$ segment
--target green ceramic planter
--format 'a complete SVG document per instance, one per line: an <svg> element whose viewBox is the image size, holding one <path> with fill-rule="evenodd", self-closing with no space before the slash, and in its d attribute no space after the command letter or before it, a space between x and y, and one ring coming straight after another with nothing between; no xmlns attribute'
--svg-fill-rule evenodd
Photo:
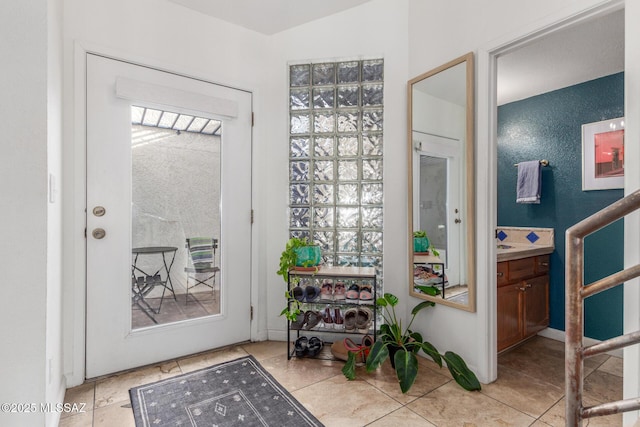
<svg viewBox="0 0 640 427"><path fill-rule="evenodd" d="M294 249L296 256L296 266L301 267L310 267L317 266L321 261L321 251L319 246L315 245L313 246L306 246Z"/></svg>
<svg viewBox="0 0 640 427"><path fill-rule="evenodd" d="M428 252L429 250L430 243L428 237L415 237L414 236L413 241L414 252L418 253L419 252Z"/></svg>

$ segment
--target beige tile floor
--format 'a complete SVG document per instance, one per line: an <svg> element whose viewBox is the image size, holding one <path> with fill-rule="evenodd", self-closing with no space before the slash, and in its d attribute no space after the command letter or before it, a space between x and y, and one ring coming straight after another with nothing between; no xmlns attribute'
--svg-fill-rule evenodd
<svg viewBox="0 0 640 427"><path fill-rule="evenodd" d="M564 426L564 375L564 343L541 337L535 337L521 346L499 356L499 369L498 380L491 384L484 385L482 392L467 392L455 383L446 369L440 369L432 362L422 358L417 381L408 393L403 395L400 391L388 362L375 374L366 374L362 368L358 368L358 379L348 382L341 373L342 362L311 359L287 359L285 342L265 342L245 344L175 360L91 381L67 391L65 401L71 403L86 403L86 412L62 417L61 427L109 426L125 427L134 425L128 393L129 388L188 372L245 355L251 354L316 417L327 426L372 426L376 427L449 426ZM603 355L586 361L585 398L588 405L622 398L622 359ZM622 424L621 414L591 419L588 426L618 426Z"/></svg>

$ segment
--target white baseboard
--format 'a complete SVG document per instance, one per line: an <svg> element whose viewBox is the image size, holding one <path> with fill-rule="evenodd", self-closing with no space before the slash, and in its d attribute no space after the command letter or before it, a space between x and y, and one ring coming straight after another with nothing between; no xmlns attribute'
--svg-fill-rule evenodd
<svg viewBox="0 0 640 427"><path fill-rule="evenodd" d="M563 331L551 328L546 328L538 333L538 335L548 338L556 340L562 342L566 341L565 337L566 337L565 331ZM584 337L583 342L585 346L589 346L600 343L601 341L586 337ZM623 356L623 349L618 349L605 353L611 356L622 358Z"/></svg>

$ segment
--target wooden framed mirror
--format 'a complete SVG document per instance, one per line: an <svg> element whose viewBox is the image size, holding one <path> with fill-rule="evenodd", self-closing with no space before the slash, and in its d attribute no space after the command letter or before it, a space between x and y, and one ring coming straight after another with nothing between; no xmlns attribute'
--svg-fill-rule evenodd
<svg viewBox="0 0 640 427"><path fill-rule="evenodd" d="M469 53L408 81L408 158L409 216L408 221L410 285L410 295L416 297L469 311L475 311L475 261L474 166L474 53ZM427 239L415 238L426 234Z"/></svg>

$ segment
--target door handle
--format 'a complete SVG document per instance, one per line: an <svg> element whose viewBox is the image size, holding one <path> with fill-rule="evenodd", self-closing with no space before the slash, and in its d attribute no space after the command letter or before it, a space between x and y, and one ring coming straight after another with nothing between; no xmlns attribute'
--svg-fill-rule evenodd
<svg viewBox="0 0 640 427"><path fill-rule="evenodd" d="M458 218L457 218L453 221L457 224L458 224L462 222L462 220Z"/></svg>
<svg viewBox="0 0 640 427"><path fill-rule="evenodd" d="M101 239L105 237L106 236L106 232L104 229L100 228L97 228L92 231L92 236L96 239Z"/></svg>

